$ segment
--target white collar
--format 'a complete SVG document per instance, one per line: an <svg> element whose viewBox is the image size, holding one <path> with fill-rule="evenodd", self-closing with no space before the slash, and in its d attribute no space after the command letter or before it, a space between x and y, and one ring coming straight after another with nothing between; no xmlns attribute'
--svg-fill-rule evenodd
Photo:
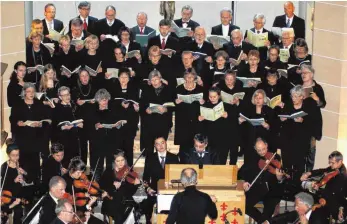
<svg viewBox="0 0 347 224"><path fill-rule="evenodd" d="M161 43L163 38L165 39L165 42L166 44L169 34L165 37L164 37L160 34L160 41Z"/></svg>
<svg viewBox="0 0 347 224"><path fill-rule="evenodd" d="M294 14L290 19L286 14L286 22L289 18L290 21L292 21L294 17Z"/></svg>
<svg viewBox="0 0 347 224"><path fill-rule="evenodd" d="M230 25L231 24L226 25L222 24L222 27L229 27Z"/></svg>
<svg viewBox="0 0 347 224"><path fill-rule="evenodd" d="M81 16L79 16L83 23L84 21L85 18L87 25L88 23L88 17L84 18L80 15Z"/></svg>
<svg viewBox="0 0 347 224"><path fill-rule="evenodd" d="M107 24L110 26L112 26L114 24L115 20L109 21L107 18L106 20ZM108 24L112 23L111 24L111 25Z"/></svg>
<svg viewBox="0 0 347 224"><path fill-rule="evenodd" d="M286 49L290 49L293 43L289 45ZM285 46L282 47L285 48Z"/></svg>
<svg viewBox="0 0 347 224"><path fill-rule="evenodd" d="M258 33L256 32L260 31L260 33L263 33L263 28L259 29L261 30L257 30L255 28L255 33Z"/></svg>
<svg viewBox="0 0 347 224"><path fill-rule="evenodd" d="M142 28L144 33L146 27L147 26L145 26ZM141 32L141 27L139 25L138 27Z"/></svg>
<svg viewBox="0 0 347 224"><path fill-rule="evenodd" d="M49 24L51 23L46 19L45 19L47 27ZM54 18L51 22L54 29Z"/></svg>
<svg viewBox="0 0 347 224"><path fill-rule="evenodd" d="M204 43L201 44L201 45L197 43L198 48L202 48L202 47Z"/></svg>
<svg viewBox="0 0 347 224"><path fill-rule="evenodd" d="M182 24L185 23L189 23L190 22L190 18L187 22L184 22L181 18Z"/></svg>
<svg viewBox="0 0 347 224"><path fill-rule="evenodd" d="M49 194L56 204L58 204L58 200L60 199L55 198L51 193L50 191Z"/></svg>
<svg viewBox="0 0 347 224"><path fill-rule="evenodd" d="M57 218L65 224L67 224L69 223L64 221L58 217Z"/></svg>
<svg viewBox="0 0 347 224"><path fill-rule="evenodd" d="M312 212L312 210L309 210L305 215L305 216L308 221Z"/></svg>
<svg viewBox="0 0 347 224"><path fill-rule="evenodd" d="M82 40L82 39L84 36L84 34L82 30L81 36L77 37L72 36L73 41L74 39L77 40ZM71 33L71 35L72 35L72 34Z"/></svg>
<svg viewBox="0 0 347 224"><path fill-rule="evenodd" d="M163 153L158 152L158 157L161 159L160 157L165 157L166 158L167 151L166 151Z"/></svg>

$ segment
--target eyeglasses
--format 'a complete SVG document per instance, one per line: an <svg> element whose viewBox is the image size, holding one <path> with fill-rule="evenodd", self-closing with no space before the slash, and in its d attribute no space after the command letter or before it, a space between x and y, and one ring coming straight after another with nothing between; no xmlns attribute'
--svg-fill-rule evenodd
<svg viewBox="0 0 347 224"><path fill-rule="evenodd" d="M72 94L67 93L69 94L59 95L62 97L67 97L71 95Z"/></svg>
<svg viewBox="0 0 347 224"><path fill-rule="evenodd" d="M66 212L71 214L75 214L74 213L73 211L67 211L63 210L62 212Z"/></svg>

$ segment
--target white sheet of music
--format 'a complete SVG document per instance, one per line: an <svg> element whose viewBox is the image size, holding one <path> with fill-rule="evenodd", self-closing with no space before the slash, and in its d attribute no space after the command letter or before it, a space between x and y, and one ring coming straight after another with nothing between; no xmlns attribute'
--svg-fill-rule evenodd
<svg viewBox="0 0 347 224"><path fill-rule="evenodd" d="M157 207L158 213L158 214L162 211L169 211L171 206L171 203L173 199L174 195L158 195L157 197L157 201L158 209Z"/></svg>

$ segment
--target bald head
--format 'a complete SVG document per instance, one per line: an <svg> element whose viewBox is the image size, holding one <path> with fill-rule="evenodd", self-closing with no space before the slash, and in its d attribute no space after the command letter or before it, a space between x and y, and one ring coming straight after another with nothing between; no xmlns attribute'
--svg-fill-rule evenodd
<svg viewBox="0 0 347 224"><path fill-rule="evenodd" d="M284 11L288 18L292 18L294 14L295 8L293 2L287 1L284 5Z"/></svg>

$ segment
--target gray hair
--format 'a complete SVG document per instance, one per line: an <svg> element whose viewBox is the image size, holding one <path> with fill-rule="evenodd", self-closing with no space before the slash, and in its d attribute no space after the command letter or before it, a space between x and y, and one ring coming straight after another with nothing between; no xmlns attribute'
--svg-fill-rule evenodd
<svg viewBox="0 0 347 224"><path fill-rule="evenodd" d="M313 75L314 77L315 71L315 70L312 65L311 65L304 63L300 65L301 72L303 69L306 69L310 71Z"/></svg>
<svg viewBox="0 0 347 224"><path fill-rule="evenodd" d="M159 77L161 80L162 76L161 74L158 70L154 70L150 72L148 78L150 82L151 80L151 79L155 77Z"/></svg>
<svg viewBox="0 0 347 224"><path fill-rule="evenodd" d="M301 192L295 195L295 199L297 199L301 201L303 203L309 208L311 208L312 207L314 203L314 199L313 199L312 195L309 194L305 192Z"/></svg>
<svg viewBox="0 0 347 224"><path fill-rule="evenodd" d="M197 173L195 169L191 168L186 168L182 170L180 179L182 184L182 185L187 186L192 185L196 185L197 183ZM191 171L191 175L187 174L187 171Z"/></svg>
<svg viewBox="0 0 347 224"><path fill-rule="evenodd" d="M78 8L79 9L83 9L81 8L86 7L90 9L91 5L91 3L87 1L83 1L79 3Z"/></svg>
<svg viewBox="0 0 347 224"><path fill-rule="evenodd" d="M33 88L36 93L36 87L34 83L26 82L25 82L23 86L23 88L20 95L23 100L25 97L25 91L30 88Z"/></svg>
<svg viewBox="0 0 347 224"><path fill-rule="evenodd" d="M186 50L181 53L181 57L183 57L185 55L191 54L193 58L193 52L191 51Z"/></svg>
<svg viewBox="0 0 347 224"><path fill-rule="evenodd" d="M65 86L61 86L58 90L58 94L60 97L61 93L61 92L66 91L68 91L70 94L70 88Z"/></svg>
<svg viewBox="0 0 347 224"><path fill-rule="evenodd" d="M145 19L148 19L148 17L147 13L143 12L140 12L138 13L136 18L138 18L139 15L143 15L147 18Z"/></svg>
<svg viewBox="0 0 347 224"><path fill-rule="evenodd" d="M60 199L59 198L58 203L55 208L55 212L57 216L58 215L66 208L65 205L65 204L69 203L67 199L63 198L64 199Z"/></svg>
<svg viewBox="0 0 347 224"><path fill-rule="evenodd" d="M243 35L243 34L241 30L239 29L235 29L231 31L231 36L236 33L239 33L242 39Z"/></svg>
<svg viewBox="0 0 347 224"><path fill-rule="evenodd" d="M73 18L71 21L71 25L74 26L82 26L83 22L79 17L77 18Z"/></svg>
<svg viewBox="0 0 347 224"><path fill-rule="evenodd" d="M183 12L185 10L190 10L193 15L193 8L189 5L185 5L184 7L183 5L181 12Z"/></svg>
<svg viewBox="0 0 347 224"><path fill-rule="evenodd" d="M263 89L259 89L255 91L252 96L251 100L252 104L255 104L255 100L254 100L257 95L262 94L264 98L264 106L267 102L267 97L265 91Z"/></svg>
<svg viewBox="0 0 347 224"><path fill-rule="evenodd" d="M54 176L50 179L49 184L49 189L51 189L57 185L59 184L57 183L63 183L66 187L66 182L62 177L58 176Z"/></svg>
<svg viewBox="0 0 347 224"><path fill-rule="evenodd" d="M189 70L184 72L183 76L184 80L188 75L193 75L195 80L197 79L197 74L194 68L193 68L189 69Z"/></svg>
<svg viewBox="0 0 347 224"><path fill-rule="evenodd" d="M105 10L105 12L109 10L112 10L116 12L116 8L114 6L110 5L108 5Z"/></svg>
<svg viewBox="0 0 347 224"><path fill-rule="evenodd" d="M229 60L229 56L226 51L222 50L220 50L216 52L215 55L216 61L219 57L223 57L226 61L227 63Z"/></svg>
<svg viewBox="0 0 347 224"><path fill-rule="evenodd" d="M305 92L303 86L301 85L297 85L295 86L290 90L290 94L292 95L305 96Z"/></svg>
<svg viewBox="0 0 347 224"><path fill-rule="evenodd" d="M103 88L104 89L99 89L96 93L94 99L95 97L95 99L98 103L102 100L109 100L111 99L111 95L110 94L107 90Z"/></svg>
<svg viewBox="0 0 347 224"><path fill-rule="evenodd" d="M265 15L261 13L258 13L254 15L253 21L254 21L258 19L262 19L263 23L265 24L266 23L266 19Z"/></svg>
<svg viewBox="0 0 347 224"><path fill-rule="evenodd" d="M224 8L220 11L220 15L224 12L229 12L231 16L233 11L229 8L226 7Z"/></svg>

